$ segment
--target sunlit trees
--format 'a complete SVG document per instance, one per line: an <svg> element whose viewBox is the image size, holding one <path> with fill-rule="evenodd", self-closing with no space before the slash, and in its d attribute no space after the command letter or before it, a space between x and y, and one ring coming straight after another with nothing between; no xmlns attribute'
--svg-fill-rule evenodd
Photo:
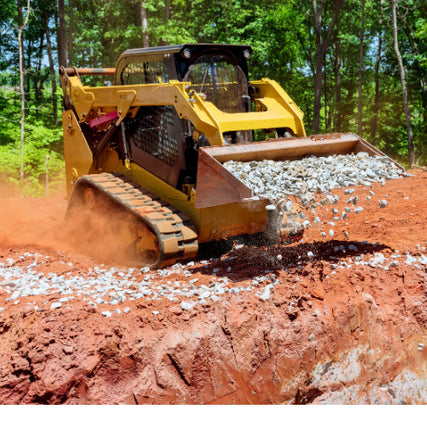
<svg viewBox="0 0 427 427"><path fill-rule="evenodd" d="M118 57L125 49L166 44L209 42L249 44L253 49L250 65L250 78L255 79L267 77L277 80L288 92L305 114L304 120L307 132L355 132L400 161L425 165L427 150L427 3L414 0L261 0L100 0L32 0L27 25L23 26L28 0L5 2L0 11L0 173L17 169L14 176L18 181L22 170L24 179L33 179L35 189L37 181L44 182L44 165L47 154L52 163L48 169L53 171L62 154L60 118L60 90L57 86L59 65L83 67L114 67ZM21 134L25 134L25 145L21 156ZM393 9L397 30L393 32ZM25 116L25 123L22 127L20 118Z"/></svg>

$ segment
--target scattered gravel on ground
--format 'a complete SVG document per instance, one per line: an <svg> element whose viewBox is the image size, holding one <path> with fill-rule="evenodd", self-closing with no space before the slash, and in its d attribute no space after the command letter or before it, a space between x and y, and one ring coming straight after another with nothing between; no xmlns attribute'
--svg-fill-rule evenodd
<svg viewBox="0 0 427 427"><path fill-rule="evenodd" d="M4 301L16 304L21 298L42 295L49 296L49 309L63 309L75 299L83 300L96 309L99 305L104 304L101 312L103 316L110 317L114 314L128 313L132 310L128 306L121 310L105 310L105 305L113 306L128 301L143 299L150 301L166 298L175 302L182 310L189 311L197 304L204 304L208 301L215 302L229 295L245 292L255 292L262 302L270 299L275 286L280 283L275 274L271 272L240 282L240 286L234 286L227 277L221 277L220 273L210 281L209 285L197 285L198 279L193 272L194 262L186 265L177 263L166 269L156 270L145 273L145 269L96 266L84 276L69 273L58 275L54 273L44 274L37 270L50 258L38 253L27 253L19 259L31 262L27 267L18 267L11 258L0 264L0 289L8 295ZM395 251L388 259L382 252L376 252L370 255L361 254L343 259L332 257L329 262L333 274L339 269L348 269L355 265L386 270L397 267L402 263L407 267L422 269L427 265L427 256L423 254L412 255L408 252L404 254ZM351 254L359 249L353 244L335 246L334 253ZM288 267L301 269L306 261L315 259L318 254L308 251L305 260L301 259L297 264ZM168 276L179 273L185 276L185 280L167 280ZM37 307L34 302L34 310L45 309L47 307ZM0 307L0 313L5 308ZM154 316L159 312L153 311Z"/></svg>

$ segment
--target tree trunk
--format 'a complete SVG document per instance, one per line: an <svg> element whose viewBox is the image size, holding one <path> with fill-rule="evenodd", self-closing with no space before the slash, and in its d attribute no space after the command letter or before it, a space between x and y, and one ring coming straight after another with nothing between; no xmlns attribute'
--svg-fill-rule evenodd
<svg viewBox="0 0 427 427"><path fill-rule="evenodd" d="M69 13L68 11L69 18L68 39L68 46L67 44L68 50L68 64L70 67L73 63L73 29L74 23L73 6L73 2L74 1L70 0L68 1L69 9Z"/></svg>
<svg viewBox="0 0 427 427"><path fill-rule="evenodd" d="M67 33L65 15L65 4L64 0L58 0L59 21L58 38L57 46L58 48L58 65L61 66L67 67L67 39L66 35Z"/></svg>
<svg viewBox="0 0 427 427"><path fill-rule="evenodd" d="M364 26L365 4L365 0L361 0L361 26L360 41L359 62L359 66L358 97L358 134L362 136L362 123L363 107L362 98L363 76L363 53L364 31Z"/></svg>
<svg viewBox="0 0 427 427"><path fill-rule="evenodd" d="M31 89L31 75L33 74L33 70L31 68L31 61L33 53L33 48L34 50L33 44L31 40L27 40L26 50L24 47L24 67L25 73L24 71L25 81L24 85L25 89L25 92L27 96L27 100L31 99L32 92ZM25 58L26 60L26 65L25 62Z"/></svg>
<svg viewBox="0 0 427 427"><path fill-rule="evenodd" d="M144 48L149 47L148 25L148 20L147 13L144 2L138 2L139 20L142 31L142 43Z"/></svg>
<svg viewBox="0 0 427 427"><path fill-rule="evenodd" d="M320 117L321 103L321 98L322 90L321 92L322 83L322 79L323 59L321 59L321 56L324 55L323 50L318 50L317 54L316 63L316 70L314 82L314 96L313 119L313 123L312 127L315 134L319 132Z"/></svg>
<svg viewBox="0 0 427 427"><path fill-rule="evenodd" d="M316 64L314 82L314 96L313 119L313 125L312 125L314 133L318 133L320 120L321 98L322 72L324 57L322 34L322 22L323 4L323 0L320 0L320 7L318 8L316 0L312 0L313 12L314 12L316 40Z"/></svg>
<svg viewBox="0 0 427 427"><path fill-rule="evenodd" d="M374 74L375 88L374 109L373 114L372 129L371 131L372 143L375 144L377 127L378 122L379 100L379 71L381 59L382 51L382 45L383 39L382 35L383 29L383 8L384 0L381 0L380 6L379 23L379 27L378 46L377 55Z"/></svg>
<svg viewBox="0 0 427 427"><path fill-rule="evenodd" d="M331 87L329 98L328 120L327 123L327 132L331 132L332 130L332 126L334 111L334 101L335 103L334 97L333 90Z"/></svg>
<svg viewBox="0 0 427 427"><path fill-rule="evenodd" d="M56 78L54 62L53 58L52 49L50 38L48 22L49 21L48 16L46 11L43 11L43 16L45 24L45 29L47 50L48 54L50 74L51 75L52 101L52 108L53 120L56 126L58 123L58 115L57 100L56 91L57 87L56 82Z"/></svg>
<svg viewBox="0 0 427 427"><path fill-rule="evenodd" d="M19 59L20 90L21 94L21 116L20 139L20 156L21 160L20 165L20 175L21 195L23 198L24 164L24 158L25 136L25 93L24 89L25 77L24 57L23 38L23 31L28 23L30 11L30 0L27 1L27 8L26 12L25 19L23 19L22 5L22 1L18 0L17 4L18 10L18 37Z"/></svg>
<svg viewBox="0 0 427 427"><path fill-rule="evenodd" d="M342 83L341 76L341 66L342 64L341 59L340 42L338 37L336 37L334 43L333 50L335 54L335 61L334 65L335 73L335 112L336 110L333 127L336 131L340 132L341 130L341 81Z"/></svg>
<svg viewBox="0 0 427 427"><path fill-rule="evenodd" d="M39 103L42 95L41 90L42 89L41 70L43 55L44 34L41 30L40 35L40 41L38 55L38 61L34 79L35 93L35 98L37 102L38 103Z"/></svg>
<svg viewBox="0 0 427 427"><path fill-rule="evenodd" d="M321 104L322 88L322 71L324 66L326 51L336 22L341 8L345 0L335 0L334 15L324 38L323 39L322 22L323 8L324 0L319 0L319 7L317 4L317 0L312 0L312 4L314 16L314 27L316 35L316 69L314 79L314 96L313 119L312 127L315 134L319 132Z"/></svg>
<svg viewBox="0 0 427 427"><path fill-rule="evenodd" d="M328 99L327 80L327 74L326 69L323 73L323 83L324 91L323 89L324 99L324 123L325 131L328 132L328 118L329 114L328 103ZM326 67L326 58L325 60L325 69Z"/></svg>
<svg viewBox="0 0 427 427"><path fill-rule="evenodd" d="M415 157L413 141L412 126L409 109L408 100L405 71L402 59L400 52L398 43L397 30L396 7L396 0L391 0L392 6L393 33L394 44L394 48L399 67L402 89L402 94L405 114L407 127L408 138L408 142L409 160L410 168L413 168L415 164Z"/></svg>
<svg viewBox="0 0 427 427"><path fill-rule="evenodd" d="M169 0L165 0L165 18L166 24L169 21L171 17L170 4Z"/></svg>

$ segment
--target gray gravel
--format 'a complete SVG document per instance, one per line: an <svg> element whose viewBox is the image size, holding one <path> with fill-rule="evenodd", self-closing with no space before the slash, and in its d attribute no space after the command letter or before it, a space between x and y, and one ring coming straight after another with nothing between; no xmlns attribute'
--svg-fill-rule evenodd
<svg viewBox="0 0 427 427"><path fill-rule="evenodd" d="M227 277L213 277L208 285L197 285L197 279L192 271L194 261L186 265L176 264L166 269L144 273L144 269L121 269L96 266L84 276L68 273L60 275L53 273L44 274L38 270L48 261L50 257L35 253L25 253L19 260L31 261L30 265L24 267L14 266L16 261L11 258L0 264L0 288L7 293L6 304L20 304L23 297L28 297L25 302L31 301L31 296L45 295L49 296L40 308L33 302L33 310L56 310L69 308L73 300L80 300L95 308L102 304L99 308L102 315L106 317L128 313L132 310L127 306L122 310L113 307L133 300L142 300L152 301L167 298L185 311L190 310L198 304L214 303L230 295L237 295L248 292L254 293L262 301L268 301L274 292L274 288L282 282L270 270L261 275L238 284L231 283ZM329 261L332 276L339 269L350 269L355 265L386 270L392 269L401 265L423 271L427 265L426 246L420 246L421 255L415 256L408 253L402 254L396 251L388 258L380 252L369 255L362 254L340 260L339 258ZM354 244L336 246L335 252L350 254L358 249ZM168 280L168 276L174 273L184 274L185 281ZM301 270L306 262L302 259L294 267ZM310 259L316 258L316 254L308 250L306 255ZM113 308L107 310L106 304ZM5 307L0 307L1 313Z"/></svg>
<svg viewBox="0 0 427 427"><path fill-rule="evenodd" d="M276 161L270 160L243 162L231 161L224 163L224 167L254 191L254 195L265 196L273 203L286 200L288 196L298 196L304 205L313 201L313 192L324 193L337 188L359 185L365 185L369 186L374 182L383 182L387 179L395 179L407 174L387 158L379 156L370 156L366 153L361 152L357 154L335 155L324 157L309 156L300 160L284 161ZM355 205L359 198L356 196L349 199ZM353 194L352 190L348 189L345 194ZM333 200L328 201L333 204Z"/></svg>
<svg viewBox="0 0 427 427"><path fill-rule="evenodd" d="M33 302L34 310L65 310L76 299L86 302L90 306L96 308L106 317L129 313L131 309L127 306L121 310L116 305L139 299L151 301L167 298L185 311L189 311L198 304L214 303L228 296L249 292L255 293L261 302L268 301L274 293L275 286L281 283L272 272L265 271L263 275L242 282L238 285L230 281L226 275L221 277L219 268L213 270L213 277L208 285L200 285L198 277L199 273L194 273L195 262L191 261L185 265L177 263L170 267L153 271L146 267L141 269L109 268L102 265L89 269L83 277L79 272L73 273L73 262L63 262L66 273L58 274L52 272L45 274L41 271L45 264L51 261L49 257L38 253L25 253L17 259L9 258L0 263L0 288L7 293L6 304L20 304L20 299L27 296L26 303L34 296L45 295L50 296L40 308ZM254 193L271 198L273 203L292 194L298 196L304 204L312 200L312 192L327 192L334 188L353 185L368 185L372 182L398 178L405 174L388 160L380 157L371 158L363 153L357 155L333 156L323 158L311 157L299 161L283 162L268 161L243 163L227 162L224 166L253 189ZM362 265L368 268L380 268L386 270L402 265L424 270L427 263L427 255L415 256L396 252L388 259L381 253L355 256L344 261L338 260L330 263L334 275L338 269L347 269L355 265ZM353 208L347 206L344 213L333 208L334 220L345 220ZM339 196L328 194L319 202L322 206L336 204ZM335 252L355 252L358 248L352 244L338 246ZM208 268L211 260L199 261L197 268ZM331 221L325 230L332 237L335 233L331 228L335 223ZM354 207L358 200L353 194L349 201L350 206ZM169 280L172 274L181 274L182 280ZM295 268L303 269L305 260L301 260ZM310 251L306 254L309 259L315 258L316 254ZM279 254L274 261L281 264L283 258ZM320 217L314 217L314 223L320 225ZM361 206L353 209L355 213L362 212ZM426 252L425 246L419 246L418 251ZM355 193L348 188L347 195ZM153 315L161 314L153 310ZM29 265L19 266L24 262ZM5 309L0 306L0 313ZM320 233L326 237L326 232Z"/></svg>
<svg viewBox="0 0 427 427"><path fill-rule="evenodd" d="M191 270L195 264L193 260L186 265L176 264L168 268L147 272L145 268L135 269L106 268L102 266L96 266L88 271L85 276L69 273L58 275L54 273L44 274L38 271L51 258L37 253L25 253L18 261L32 261L27 267L15 266L16 260L10 258L0 264L0 286L8 295L5 302L20 304L20 298L42 295L57 296L46 301L47 307L34 306L35 310L49 308L53 310L65 307L67 302L77 299L86 301L88 305L95 308L99 305L106 304L113 306L128 301L143 299L152 301L164 298L174 301L184 310L189 310L197 304L203 304L209 301L216 302L224 295L259 290L261 294L266 295L265 286L269 289L277 283L275 275L270 273L248 282L246 286L232 286L227 277L214 277L208 285L197 285L198 279ZM175 273L180 273L184 275L185 281L170 280L166 278ZM114 314L108 310L103 310L102 314L106 317L110 317ZM131 310L127 306L122 312L127 313ZM72 263L63 264L72 267ZM5 307L0 307L1 312Z"/></svg>

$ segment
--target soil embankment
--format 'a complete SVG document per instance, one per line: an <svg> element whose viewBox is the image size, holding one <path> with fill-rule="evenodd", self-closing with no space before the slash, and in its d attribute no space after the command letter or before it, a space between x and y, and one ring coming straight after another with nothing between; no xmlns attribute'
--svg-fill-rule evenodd
<svg viewBox="0 0 427 427"><path fill-rule="evenodd" d="M0 240L0 404L125 404L290 403L427 403L427 172L413 171L414 176L356 188L350 197L343 188L332 192L339 197L334 205L320 203L316 212L307 212L311 224L302 242L286 247L260 248L237 246L219 257L202 257L192 262L155 271L104 264L78 246L79 234L72 232L63 222L66 203L64 198L2 200ZM357 195L357 206L347 200Z"/></svg>

